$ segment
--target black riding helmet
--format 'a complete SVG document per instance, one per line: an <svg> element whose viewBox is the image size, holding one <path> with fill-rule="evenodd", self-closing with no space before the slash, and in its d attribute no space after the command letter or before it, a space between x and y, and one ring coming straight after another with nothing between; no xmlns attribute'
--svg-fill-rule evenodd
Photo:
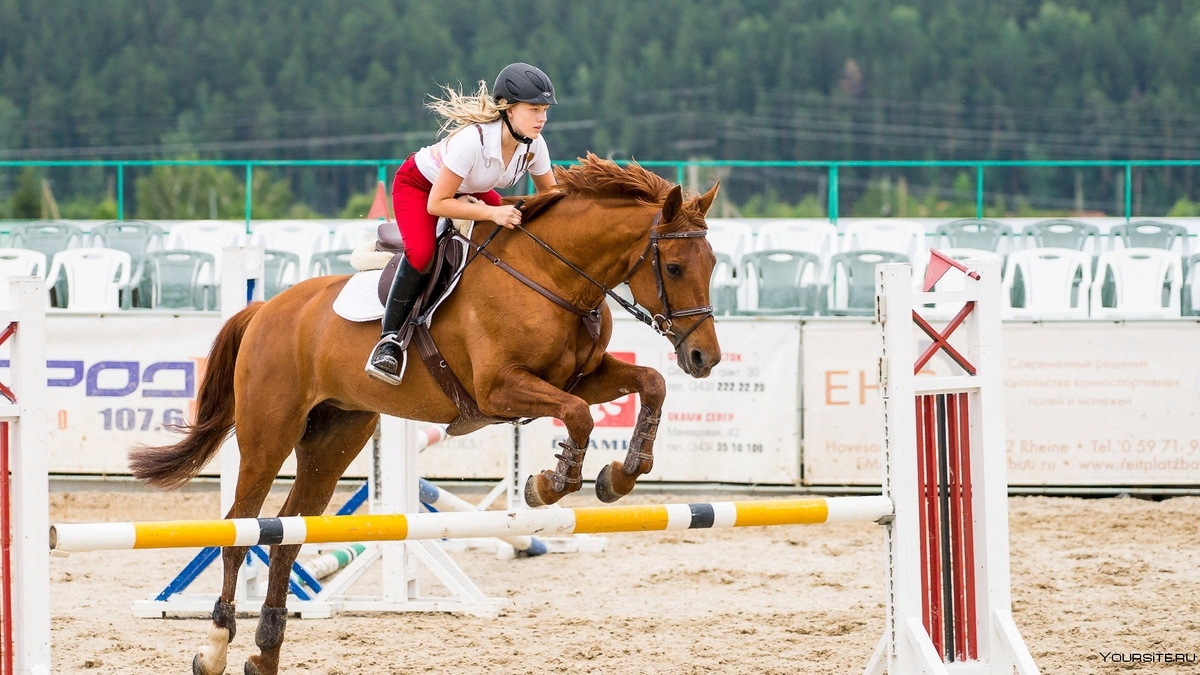
<svg viewBox="0 0 1200 675"><path fill-rule="evenodd" d="M513 102L523 102L541 105L554 105L556 101L553 84L543 71L536 67L522 62L507 65L498 75L493 86L493 93L496 98L503 98Z"/></svg>
<svg viewBox="0 0 1200 675"><path fill-rule="evenodd" d="M496 99L505 99L511 102L523 102L538 105L551 105L556 104L553 84L545 73L536 67L525 63L520 62L507 65L497 77L492 91ZM502 114L501 118L512 137L520 143L531 145L533 140L517 132L513 127L507 114Z"/></svg>

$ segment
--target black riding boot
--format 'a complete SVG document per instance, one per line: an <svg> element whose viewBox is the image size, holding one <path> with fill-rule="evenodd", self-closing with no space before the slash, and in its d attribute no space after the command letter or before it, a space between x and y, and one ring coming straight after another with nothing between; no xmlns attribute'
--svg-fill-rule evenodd
<svg viewBox="0 0 1200 675"><path fill-rule="evenodd" d="M403 258L392 282L388 296L383 319L381 339L374 350L366 371L368 375L377 380L391 384L398 384L401 356L399 346L394 340L408 318L411 308L417 297L422 291L429 276L412 266L407 258Z"/></svg>

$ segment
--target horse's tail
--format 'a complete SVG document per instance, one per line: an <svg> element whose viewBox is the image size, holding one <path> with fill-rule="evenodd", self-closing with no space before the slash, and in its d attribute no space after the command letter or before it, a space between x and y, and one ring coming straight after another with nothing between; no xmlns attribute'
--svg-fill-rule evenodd
<svg viewBox="0 0 1200 675"><path fill-rule="evenodd" d="M177 489L196 476L218 451L233 429L235 418L234 374L238 351L248 325L263 303L255 303L242 310L225 323L215 339L207 361L206 371L199 389L196 418L193 423L181 425L175 428L187 434L182 440L172 445L154 447L140 446L130 452L129 465L134 476L153 486L169 490Z"/></svg>

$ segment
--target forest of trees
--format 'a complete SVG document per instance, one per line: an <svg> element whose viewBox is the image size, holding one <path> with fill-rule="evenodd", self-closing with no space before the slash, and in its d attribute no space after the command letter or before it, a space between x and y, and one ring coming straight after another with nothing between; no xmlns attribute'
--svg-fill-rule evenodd
<svg viewBox="0 0 1200 675"><path fill-rule="evenodd" d="M554 79L559 94L546 135L555 159L570 159L589 151L614 158L772 160L1200 159L1200 0L916 0L902 4L857 0L621 0L587 3L552 0L378 0L366 4L328 0L35 2L0 0L0 161L181 158L262 159L400 158L434 139L437 123L422 105L440 84L489 80L510 60L535 62ZM974 206L973 170L865 168L841 171L843 213L946 214ZM1124 190L1120 168L990 170L986 198L992 213L1075 210L1116 212ZM244 179L237 169L131 169L124 180L127 215L201 217L242 209ZM702 184L722 176L727 208L755 214L824 213L825 175L820 169L740 168L701 171L688 177ZM110 213L115 186L112 169L0 168L0 217L31 217L44 180L64 210L79 216ZM337 215L374 180L374 170L308 167L262 172L264 215ZM1137 169L1132 186L1141 213L1191 213L1200 197L1196 167ZM173 187L191 186L193 198L161 197Z"/></svg>

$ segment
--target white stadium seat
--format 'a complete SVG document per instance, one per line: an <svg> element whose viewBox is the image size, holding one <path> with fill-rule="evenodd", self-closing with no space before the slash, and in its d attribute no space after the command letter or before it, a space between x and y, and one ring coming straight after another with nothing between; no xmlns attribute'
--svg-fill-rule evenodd
<svg viewBox="0 0 1200 675"><path fill-rule="evenodd" d="M913 265L915 278L922 278L928 257L928 245L926 244L924 226L918 222L897 218L885 218L854 221L848 224L844 232L842 251L873 250L891 251L904 255Z"/></svg>
<svg viewBox="0 0 1200 675"><path fill-rule="evenodd" d="M377 219L346 221L335 227L329 250L354 250L362 243L376 240L378 227L383 221Z"/></svg>
<svg viewBox="0 0 1200 675"><path fill-rule="evenodd" d="M2 248L0 252L0 280L16 276L27 276L44 277L46 272L46 257L42 252L25 249ZM9 297L7 293L0 292L0 310L9 309Z"/></svg>
<svg viewBox="0 0 1200 675"><path fill-rule="evenodd" d="M268 221L254 226L250 239L251 245L259 245L266 249L294 253L299 259L298 270L306 274L310 269L313 256L329 249L332 234L327 226L319 222L291 220L293 221Z"/></svg>
<svg viewBox="0 0 1200 675"><path fill-rule="evenodd" d="M732 263L735 267L740 264L741 257L753 250L753 230L749 224L735 219L707 218L708 230L707 238L715 253L723 253L729 256Z"/></svg>
<svg viewBox="0 0 1200 675"><path fill-rule="evenodd" d="M1005 317L1036 318L1084 318L1088 316L1089 294L1092 284L1092 258L1089 254L1073 249L1051 248L1017 250L1009 254L1002 284L1002 311ZM1014 287L1019 281L1023 290L1023 302L1014 307L1013 297Z"/></svg>
<svg viewBox="0 0 1200 675"><path fill-rule="evenodd" d="M212 278L200 280L203 285L217 285L219 278L224 247L242 246L246 242L245 227L242 223L229 221L203 220L177 223L171 227L167 236L166 250L187 250L203 252L212 255L214 259L214 267L212 271Z"/></svg>
<svg viewBox="0 0 1200 675"><path fill-rule="evenodd" d="M82 248L62 251L54 255L50 269L50 275L65 274L67 290L67 308L76 311L114 311L120 308L120 291L128 286L131 273L131 256L124 251L100 248Z"/></svg>
<svg viewBox="0 0 1200 675"><path fill-rule="evenodd" d="M1099 256L1091 301L1091 316L1095 318L1171 318L1180 316L1182 277L1182 260L1177 252L1154 248L1129 248L1110 251ZM1106 306L1109 300L1102 291L1108 279L1112 280L1112 306Z"/></svg>
<svg viewBox="0 0 1200 675"><path fill-rule="evenodd" d="M744 299L739 297L741 280L738 275L742 257L752 251L753 231L749 224L735 219L707 218L708 229L707 238L718 259L710 285L711 292L718 314L727 314L744 305Z"/></svg>

